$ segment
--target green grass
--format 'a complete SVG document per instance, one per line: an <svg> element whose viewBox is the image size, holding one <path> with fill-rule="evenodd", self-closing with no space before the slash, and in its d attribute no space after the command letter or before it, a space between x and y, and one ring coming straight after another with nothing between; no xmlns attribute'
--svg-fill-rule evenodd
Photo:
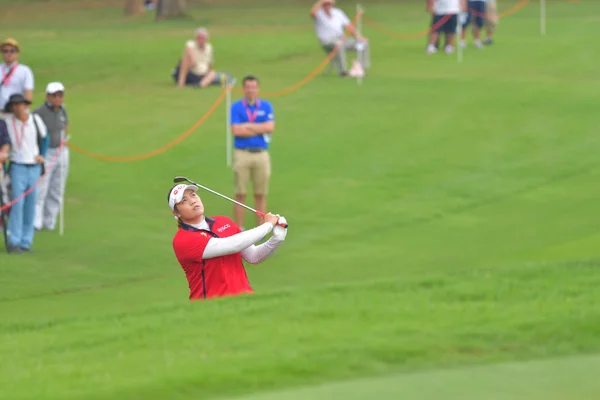
<svg viewBox="0 0 600 400"><path fill-rule="evenodd" d="M176 228L164 200L173 176L185 174L220 192L232 194L232 175L225 165L224 104L184 142L153 158L127 163L112 163L71 152L72 168L67 190L65 237L43 231L35 237L36 256L0 257L0 399L359 399L590 399L600 397L597 375L600 346L600 217L597 211L600 172L597 107L600 89L597 67L600 57L588 40L600 33L598 8L591 2L548 1L548 35L540 37L537 1L501 21L495 45L480 51L468 48L460 65L453 56L424 56L424 38L398 41L364 25L372 44L373 68L363 85L322 74L296 92L272 98L278 123L272 146L273 172L269 208L287 217L291 230L277 254L262 265L247 267L256 295L189 303L186 280L172 253L171 240ZM74 144L102 155L125 156L147 153L177 138L198 120L219 96L219 89L174 89L169 75L185 41L199 24L210 27L219 70L260 76L264 93L294 85L323 61L303 1L194 4L187 20L154 23L150 14L126 20L119 1L1 2L0 37L15 36L23 46L22 62L32 67L36 78L35 104L40 104L47 81L65 82ZM364 4L370 18L398 33L421 32L428 22L421 2L372 1ZM202 196L209 214L232 214L230 204L208 193ZM340 2L349 14L354 5ZM499 5L507 10L517 1Z"/></svg>

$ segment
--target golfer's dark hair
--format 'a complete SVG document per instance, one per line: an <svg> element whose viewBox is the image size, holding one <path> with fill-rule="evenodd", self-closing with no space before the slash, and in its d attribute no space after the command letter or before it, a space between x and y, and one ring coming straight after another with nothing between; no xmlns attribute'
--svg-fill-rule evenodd
<svg viewBox="0 0 600 400"><path fill-rule="evenodd" d="M256 81L258 85L260 83L259 79L255 76L251 75L248 75L244 77L242 83L243 87L245 85L247 81Z"/></svg>
<svg viewBox="0 0 600 400"><path fill-rule="evenodd" d="M177 225L180 229L182 227L182 223L181 218L177 218ZM174 209L177 213L178 212L177 207L175 204Z"/></svg>

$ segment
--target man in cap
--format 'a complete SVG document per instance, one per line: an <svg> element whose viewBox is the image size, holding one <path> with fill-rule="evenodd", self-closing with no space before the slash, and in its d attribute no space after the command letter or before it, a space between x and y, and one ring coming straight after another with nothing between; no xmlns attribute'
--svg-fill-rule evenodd
<svg viewBox="0 0 600 400"><path fill-rule="evenodd" d="M7 116L3 111L10 96L16 93L23 94L26 99L31 102L34 88L34 77L32 71L28 66L18 63L21 48L17 41L11 38L9 38L0 43L0 50L2 53L3 62L0 66L0 120Z"/></svg>
<svg viewBox="0 0 600 400"><path fill-rule="evenodd" d="M41 118L48 130L49 140L49 146L45 160L46 177L39 184L36 204L34 226L36 230L46 229L51 231L55 229L57 217L64 198L64 194L69 167L69 154L67 145L60 146L66 138L69 127L69 119L63 103L65 90L64 85L60 82L52 82L47 85L46 92L46 102L33 111ZM52 160L56 160L50 169L48 163Z"/></svg>
<svg viewBox="0 0 600 400"><path fill-rule="evenodd" d="M28 106L32 103L23 94L13 94L9 98L4 111L11 114L5 120L11 143L9 156L10 166L9 171L12 188L12 199L19 199L11 208L8 226L9 235L8 252L18 254L24 252L31 252L31 247L33 242L35 205L37 195L36 184L40 177L48 144L47 137L47 129L40 117L28 112Z"/></svg>
<svg viewBox="0 0 600 400"><path fill-rule="evenodd" d="M348 76L347 70L346 51L356 51L359 55L359 62L362 68L366 70L370 68L370 60L368 40L359 33L344 12L340 9L334 7L335 0L317 0L310 10L310 14L314 22L315 30L319 41L325 52L329 53L335 49L338 45L340 46L333 60L340 76L344 77ZM346 30L355 37L344 38L344 31Z"/></svg>

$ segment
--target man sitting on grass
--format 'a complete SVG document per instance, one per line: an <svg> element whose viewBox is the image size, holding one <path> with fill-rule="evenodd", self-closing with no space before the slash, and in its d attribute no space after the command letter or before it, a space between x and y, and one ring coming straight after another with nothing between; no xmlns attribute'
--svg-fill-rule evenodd
<svg viewBox="0 0 600 400"><path fill-rule="evenodd" d="M183 58L173 71L172 75L178 87L182 87L186 85L195 86L202 88L212 85L224 85L227 81L229 77L229 73L218 73L213 69L214 59L212 46L208 41L208 31L204 28L198 28L196 32L195 40L190 40L186 42Z"/></svg>

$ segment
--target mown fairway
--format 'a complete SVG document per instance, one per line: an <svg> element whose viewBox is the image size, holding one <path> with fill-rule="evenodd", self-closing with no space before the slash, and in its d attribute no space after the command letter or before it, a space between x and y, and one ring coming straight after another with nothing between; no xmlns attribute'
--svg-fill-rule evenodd
<svg viewBox="0 0 600 400"><path fill-rule="evenodd" d="M10 256L0 252L0 399L280 399L478 399L576 400L600 398L600 224L599 53L592 38L600 36L600 9L595 1L557 1L548 1L547 36L539 35L539 4L535 1L502 20L494 45L481 50L468 48L460 65L454 56L424 54L425 38L398 39L363 24L372 46L373 68L363 85L320 73L304 86L272 98L278 122L272 145L273 172L269 206L291 223L286 241L273 258L248 270L256 295L190 304L186 280L172 252L171 240L176 228L165 199L174 175L184 175L231 196L234 178L225 164L225 106L222 102L186 140L156 156L129 162L110 162L71 151L71 173L67 188L65 237L45 231L35 236L36 255ZM168 144L190 129L220 97L221 89L175 89L170 76L184 43L199 25L210 28L218 68L240 78L249 73L259 75L265 96L296 84L313 71L326 56L317 45L308 15L309 2L192 2L189 20L154 23L151 13L129 20L122 16L121 1L0 1L0 38L15 37L23 46L22 60L36 75L35 107L42 102L46 82L60 79L66 86L73 145L107 156L139 156ZM422 1L364 1L367 17L397 34L423 31L429 22ZM209 193L201 193L208 213L232 215L231 204ZM517 0L498 0L501 12L517 5ZM355 4L339 0L339 5L351 15Z"/></svg>

